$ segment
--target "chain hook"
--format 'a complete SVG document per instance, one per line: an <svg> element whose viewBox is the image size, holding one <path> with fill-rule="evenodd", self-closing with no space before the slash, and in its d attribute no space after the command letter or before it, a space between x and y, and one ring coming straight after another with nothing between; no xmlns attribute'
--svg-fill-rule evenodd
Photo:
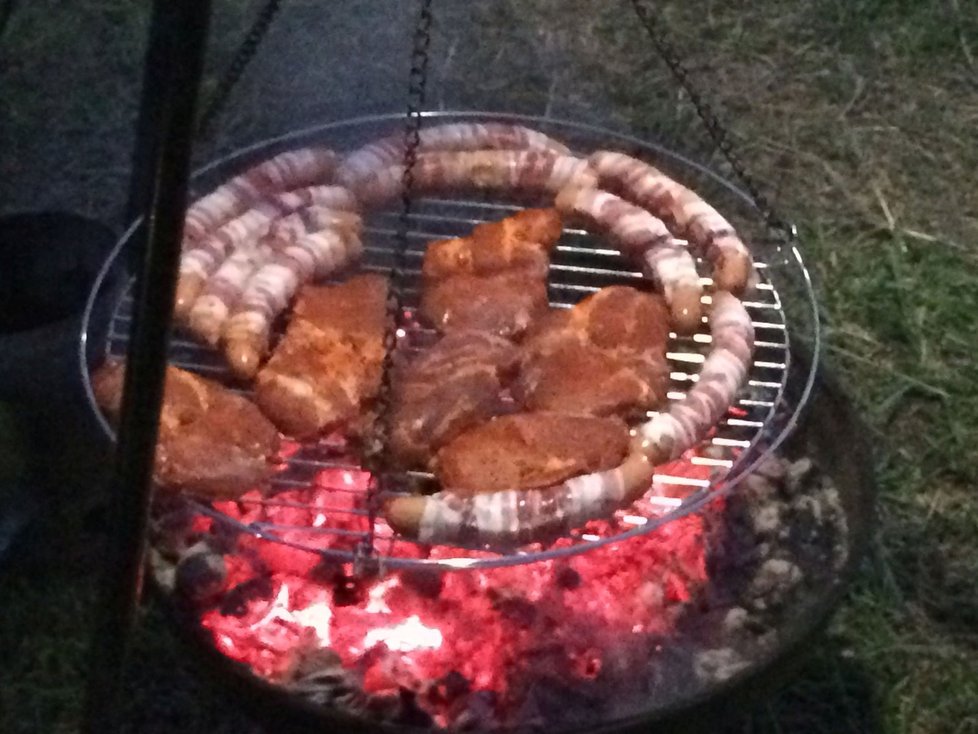
<svg viewBox="0 0 978 734"><path fill-rule="evenodd" d="M658 17L640 0L630 0L635 12L657 52L688 97L714 145L721 152L740 183L746 190L770 231L783 243L797 241L797 227L777 214L733 149L728 130L722 124L709 103L692 85L689 72L672 43L668 40Z"/></svg>
<svg viewBox="0 0 978 734"><path fill-rule="evenodd" d="M427 85L432 21L432 0L420 0L417 20L412 41L411 63L408 82L408 96L403 135L402 205L395 240L392 265L389 271L389 283L387 305L387 324L384 341L384 357L380 388L377 397L373 435L363 461L372 474L367 495L367 505L369 526L366 538L358 548L368 555L374 551L376 517L382 493L389 485L383 458L389 433L389 409L391 401L394 357L398 344L398 333L402 311L401 283L406 257L413 204L414 176L420 144L420 136Z"/></svg>

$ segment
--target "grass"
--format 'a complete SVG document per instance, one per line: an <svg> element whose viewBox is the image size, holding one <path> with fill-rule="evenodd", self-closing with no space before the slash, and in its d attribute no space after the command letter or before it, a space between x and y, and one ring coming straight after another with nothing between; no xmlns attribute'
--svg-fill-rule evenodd
<svg viewBox="0 0 978 734"><path fill-rule="evenodd" d="M748 4L695 0L660 5L664 21L694 75L732 131L737 150L777 203L800 226L804 254L817 279L826 314L827 361L846 383L874 435L880 491L879 532L861 578L797 681L730 730L758 732L929 734L978 732L978 494L978 369L972 353L978 341L978 225L973 172L978 169L978 8L965 0L760 0ZM580 0L495 0L466 7L436 3L432 104L520 110L612 124L675 142L682 151L718 164L693 112L654 56L626 3L589 4ZM122 201L144 10L139 3L101 0L72 17L39 3L11 21L1 48L4 147L0 195L4 208L59 200L107 218ZM384 73L384 48L399 60L404 41L373 2L356 2L337 18L312 2L296 2L282 17L280 29L236 91L222 144L236 144L355 110L347 88L327 88L330 78L364 67L362 90L401 88ZM7 664L0 709L2 731L71 731L84 657L82 625L63 609L86 609L91 597L85 563L60 569L56 559L74 546L67 541L24 571L0 577L6 607L0 642ZM226 726L184 692L176 698L197 713L168 714L155 710L157 729L145 713L140 731L221 730ZM224 2L209 68L219 68L254 5ZM137 654L179 667L179 658L166 650L164 626L147 621L137 642ZM105 54L81 54L78 25L102 40ZM65 517L50 520L51 533L61 536L64 522L84 536L80 521ZM140 667L142 686L168 672ZM341 30L332 47L319 37L332 25ZM40 120L63 136L60 148ZM385 100L359 100L372 111ZM34 94L34 84L43 83L49 95Z"/></svg>

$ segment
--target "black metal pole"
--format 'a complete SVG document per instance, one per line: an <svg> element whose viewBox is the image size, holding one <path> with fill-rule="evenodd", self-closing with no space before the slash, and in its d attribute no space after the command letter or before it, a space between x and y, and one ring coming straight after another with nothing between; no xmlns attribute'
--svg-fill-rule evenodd
<svg viewBox="0 0 978 734"><path fill-rule="evenodd" d="M119 693L140 589L160 406L162 398L168 341L179 260L197 102L210 17L211 0L155 0L147 50L132 184L134 200L139 202L144 221L136 237L142 257L134 293L135 308L129 347L111 497L113 513L101 603L95 623L83 732L90 734L111 734L119 727Z"/></svg>

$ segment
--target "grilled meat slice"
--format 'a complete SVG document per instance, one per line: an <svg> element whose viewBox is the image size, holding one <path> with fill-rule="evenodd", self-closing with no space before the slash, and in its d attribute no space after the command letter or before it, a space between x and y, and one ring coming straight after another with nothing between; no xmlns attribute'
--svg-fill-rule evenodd
<svg viewBox="0 0 978 734"><path fill-rule="evenodd" d="M432 347L407 364L399 366L395 376L390 422L390 450L396 464L408 468L425 468L433 453L444 443L463 431L505 411L507 407L502 398L503 388L515 374L519 352L511 342L484 332L462 331L447 335Z"/></svg>
<svg viewBox="0 0 978 734"><path fill-rule="evenodd" d="M384 352L383 343L386 320L387 281L375 275L360 275L338 285L305 286L300 293L291 323L269 360L256 376L256 401L264 413L288 435L301 439L314 437L326 431L343 428L353 435L364 432L370 405L379 390Z"/></svg>
<svg viewBox="0 0 978 734"><path fill-rule="evenodd" d="M437 454L435 472L444 487L460 494L546 487L577 475L612 468L622 461L628 450L629 434L626 425L619 419L544 412L535 412L502 416L464 432L443 447Z"/></svg>
<svg viewBox="0 0 978 734"><path fill-rule="evenodd" d="M668 333L668 312L661 297L627 287L616 286L603 289L568 310L552 312L531 326L524 341L524 355L519 378L514 386L514 395L526 409L597 415L623 415L635 409L649 410L661 405L666 396L668 372L665 356Z"/></svg>
<svg viewBox="0 0 978 734"><path fill-rule="evenodd" d="M169 490L184 491L214 499L237 497L268 478L274 469L272 461L279 448L279 433L251 402L214 382L174 367L167 367L165 390L159 425L159 436L155 461L155 477L160 486ZM92 383L97 403L113 422L117 422L121 408L125 364L120 361L109 361L94 373Z"/></svg>
<svg viewBox="0 0 978 734"><path fill-rule="evenodd" d="M563 230L559 215L552 209L528 209L500 221L478 225L469 236L431 243L426 252L422 269L424 282L421 304L421 313L442 332L475 329L506 336L519 336L533 319L545 313L547 305L546 279L549 266L549 254Z"/></svg>

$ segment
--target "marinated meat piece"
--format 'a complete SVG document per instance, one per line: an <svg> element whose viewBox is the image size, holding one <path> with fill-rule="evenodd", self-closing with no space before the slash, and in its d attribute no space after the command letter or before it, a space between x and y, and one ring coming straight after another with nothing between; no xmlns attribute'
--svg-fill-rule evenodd
<svg viewBox="0 0 978 734"><path fill-rule="evenodd" d="M514 387L514 393L520 403L529 410L548 410L595 415L623 414L635 409L652 410L665 400L668 375L665 353L668 334L668 312L661 297L626 287L614 286L602 290L568 310L552 312L531 326L524 341L524 357L519 378Z"/></svg>
<svg viewBox="0 0 978 734"><path fill-rule="evenodd" d="M628 451L629 435L626 425L620 419L538 412L501 416L463 433L443 447L437 454L435 471L444 488L460 494L546 487L574 476L615 467L622 461Z"/></svg>
<svg viewBox="0 0 978 734"><path fill-rule="evenodd" d="M387 282L384 278L374 275L355 276L340 285L305 286L300 293L292 319L283 338L264 367L256 376L256 401L265 414L286 433L296 438L311 438L325 431L343 427L352 434L360 433L365 428L363 419L379 389L384 352L383 345L386 321Z"/></svg>
<svg viewBox="0 0 978 734"><path fill-rule="evenodd" d="M472 329L486 331L505 336L516 336L526 329L530 322L545 311L547 304L546 282L550 253L563 229L556 210L528 209L500 221L478 225L468 237L433 242L427 249L423 264L424 288L421 300L421 313L443 332Z"/></svg>
<svg viewBox="0 0 978 734"><path fill-rule="evenodd" d="M545 279L549 265L548 254L562 233L561 219L555 210L527 209L501 221L477 225L468 237L433 242L427 248L423 265L423 275L426 280L442 279L454 275L488 275L505 271L519 270Z"/></svg>
<svg viewBox="0 0 978 734"><path fill-rule="evenodd" d="M519 354L517 348L507 340L482 332L462 331L447 335L431 348L406 365L400 367L395 375L390 422L391 427L389 446L396 464L409 468L424 468L437 449L460 432L503 412L507 408L501 396L504 386L515 374Z"/></svg>
<svg viewBox="0 0 978 734"><path fill-rule="evenodd" d="M544 280L517 272L483 276L458 275L425 286L421 302L422 313L439 330L448 333L458 330L472 330L483 331L506 337L515 337L526 329L534 319L545 313L548 307L547 287Z"/></svg>
<svg viewBox="0 0 978 734"><path fill-rule="evenodd" d="M532 356L525 361L514 390L516 400L528 410L545 410L587 415L623 415L636 408L649 410L660 404L665 394L665 372L661 365L639 359L618 357L589 343L581 343L569 339L545 355Z"/></svg>
<svg viewBox="0 0 978 734"><path fill-rule="evenodd" d="M271 461L279 449L280 438L277 430L252 403L218 384L174 367L167 367L165 391L161 412L154 474L159 485L167 490L185 491L215 499L236 498L269 477L274 468ZM118 420L121 407L125 365L120 361L109 361L94 373L92 383L97 403L114 423Z"/></svg>

